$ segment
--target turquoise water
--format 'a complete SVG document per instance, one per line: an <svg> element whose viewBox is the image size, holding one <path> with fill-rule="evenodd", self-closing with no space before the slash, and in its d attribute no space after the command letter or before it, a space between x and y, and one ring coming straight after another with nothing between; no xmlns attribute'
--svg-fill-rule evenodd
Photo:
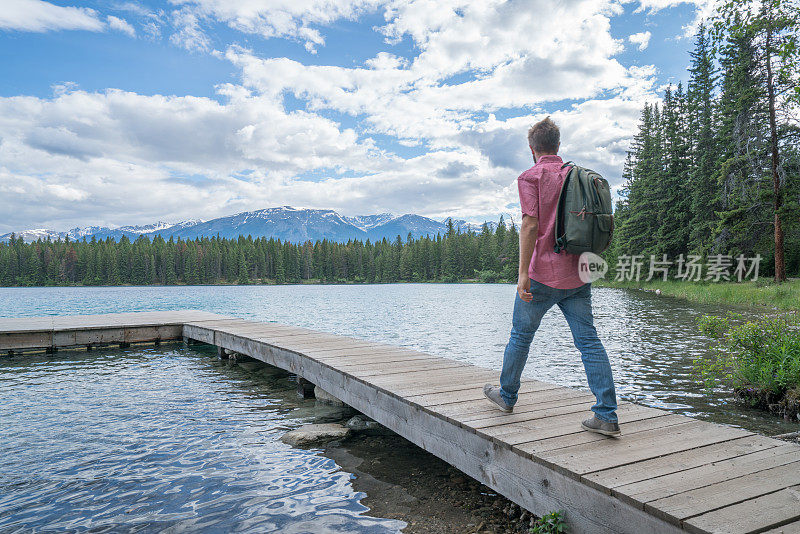
<svg viewBox="0 0 800 534"><path fill-rule="evenodd" d="M286 430L327 416L313 401L298 401L290 375L261 365L240 365L218 361L210 349L191 349L176 344L155 348L105 349L91 352L61 351L53 356L31 355L0 358L0 419L4 426L0 442L0 531L324 532L397 532L403 523L369 516L347 473L316 451L292 449L276 439ZM89 288L0 288L0 316L30 316L194 308L264 321L273 321L400 345L499 370L509 330L515 287L507 285L470 285L402 284L396 285L308 286L229 286ZM694 321L700 314L724 311L641 292L596 288L593 295L597 328L610 354L620 397L770 434L795 430L797 426L731 402L726 392L704 393L692 378L692 358L706 350L708 341L697 332ZM564 320L556 308L546 315L537 334L525 375L573 387L585 387L583 369Z"/></svg>

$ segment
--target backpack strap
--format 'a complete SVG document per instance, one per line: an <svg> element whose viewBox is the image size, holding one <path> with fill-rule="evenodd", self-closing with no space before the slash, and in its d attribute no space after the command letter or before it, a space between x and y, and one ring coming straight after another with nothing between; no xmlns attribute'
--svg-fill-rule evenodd
<svg viewBox="0 0 800 534"><path fill-rule="evenodd" d="M561 166L562 169L570 165L575 166L574 162L570 160L571 161L568 161Z"/></svg>

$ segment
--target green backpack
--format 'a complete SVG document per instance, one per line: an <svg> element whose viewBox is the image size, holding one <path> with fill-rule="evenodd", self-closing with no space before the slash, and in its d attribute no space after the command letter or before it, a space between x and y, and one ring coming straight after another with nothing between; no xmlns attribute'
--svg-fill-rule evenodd
<svg viewBox="0 0 800 534"><path fill-rule="evenodd" d="M613 220L612 203L609 184L603 177L594 171L567 162L561 167L571 166L562 185L557 206L555 230L555 253L559 253L563 250L571 254L579 254L586 252L601 253L610 246L614 225Z"/></svg>

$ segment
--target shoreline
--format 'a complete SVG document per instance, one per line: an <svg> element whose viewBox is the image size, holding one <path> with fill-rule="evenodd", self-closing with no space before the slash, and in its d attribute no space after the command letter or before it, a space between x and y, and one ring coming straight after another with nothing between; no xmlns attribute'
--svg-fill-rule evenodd
<svg viewBox="0 0 800 534"><path fill-rule="evenodd" d="M767 278L756 281L707 283L709 282L662 281L638 282L619 282L611 280L600 280L594 283L595 287L635 290L654 292L659 290L661 296L665 296L682 299L689 302L708 305L726 305L742 307L750 311L760 311L764 312L800 310L800 278L792 278L781 284L776 284Z"/></svg>
<svg viewBox="0 0 800 534"><path fill-rule="evenodd" d="M767 279L761 279L755 282L719 282L715 283L674 281L624 282L603 279L593 282L594 287L645 291L652 292L659 290L661 295L681 299L698 304L738 306L753 311L783 311L800 310L800 278L790 278L786 283L776 284ZM211 287L250 286L305 286L326 285L349 286L412 284L475 284L507 285L512 286L514 282L503 281L485 282L473 277L455 281L441 280L382 282L352 281L325 281L317 279L298 282L284 282L280 283L270 280L263 280L246 284L227 282L204 284L154 284L140 285L128 284L102 285L66 284L31 286L24 285L0 286L0 289L29 288L104 288L127 287Z"/></svg>

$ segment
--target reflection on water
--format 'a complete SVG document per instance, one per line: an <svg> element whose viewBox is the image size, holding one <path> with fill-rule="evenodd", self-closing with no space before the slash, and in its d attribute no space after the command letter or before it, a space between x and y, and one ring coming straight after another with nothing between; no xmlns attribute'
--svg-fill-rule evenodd
<svg viewBox="0 0 800 534"><path fill-rule="evenodd" d="M283 445L276 437L314 416L313 402L299 405L288 375L260 365L250 371L217 361L212 351L202 354L174 345L158 349L103 350L91 353L63 351L53 357L26 356L0 360L0 417L3 427L0 443L0 531L193 532L356 532L373 533L398 532L405 523L363 515L367 508L358 502L364 495L353 490L350 475L320 454Z"/></svg>
<svg viewBox="0 0 800 534"><path fill-rule="evenodd" d="M409 347L499 370L510 326L515 287L503 284L398 284L392 285L216 286L184 287L62 288L0 288L0 315L17 316L195 308L264 321L274 321ZM694 319L704 313L724 313L727 308L696 305L647 292L602 288L593 289L597 329L611 357L619 392L622 397L704 418L738 425L770 434L795 430L798 425L785 422L767 414L735 404L725 390L708 395L692 378L692 358L708 349L708 340L697 331ZM534 341L525 376L569 386L585 387L584 372L565 320L556 307L546 315Z"/></svg>

